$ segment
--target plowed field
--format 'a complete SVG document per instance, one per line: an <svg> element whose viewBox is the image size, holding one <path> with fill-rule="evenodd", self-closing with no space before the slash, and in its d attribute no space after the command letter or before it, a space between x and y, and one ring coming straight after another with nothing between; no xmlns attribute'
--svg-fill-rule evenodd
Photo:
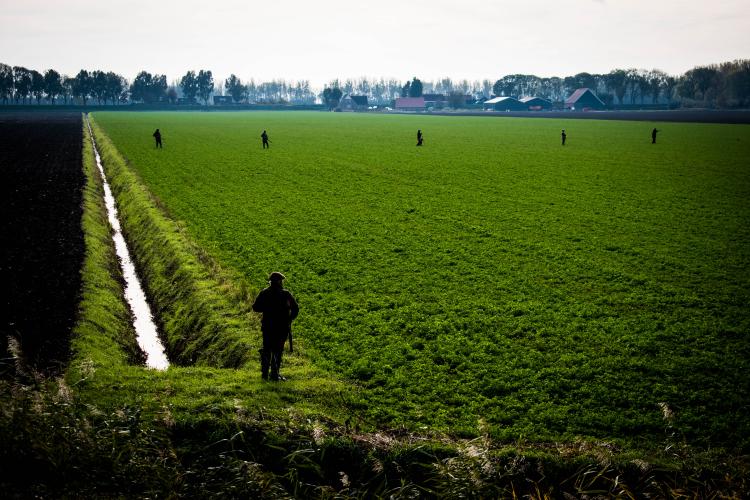
<svg viewBox="0 0 750 500"><path fill-rule="evenodd" d="M80 286L80 271L84 253L83 233L81 227L81 205L84 177L81 167L81 116L77 113L0 113L0 204L2 215L0 219L0 281L3 285L0 349L5 354L9 336L19 340L26 358L42 369L58 366L68 355L70 330L74 322Z"/></svg>

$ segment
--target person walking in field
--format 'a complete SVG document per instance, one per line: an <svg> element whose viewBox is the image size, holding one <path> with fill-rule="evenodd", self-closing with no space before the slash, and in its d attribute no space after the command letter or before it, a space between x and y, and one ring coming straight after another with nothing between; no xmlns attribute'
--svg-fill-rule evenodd
<svg viewBox="0 0 750 500"><path fill-rule="evenodd" d="M268 135L266 131L267 130L264 130L261 135L263 149L269 148L270 147L269 144Z"/></svg>
<svg viewBox="0 0 750 500"><path fill-rule="evenodd" d="M421 129L420 128L417 132L417 146L422 146L423 142L423 135L421 131Z"/></svg>
<svg viewBox="0 0 750 500"><path fill-rule="evenodd" d="M564 146L566 142L566 137L567 137L566 133L564 129L562 129L561 136L562 146Z"/></svg>
<svg viewBox="0 0 750 500"><path fill-rule="evenodd" d="M293 320L298 316L299 306L291 293L282 287L285 276L279 272L272 272L269 277L269 286L260 292L251 308L256 312L262 313L261 327L263 342L263 346L260 350L261 360L261 374L263 380L268 380L270 371L270 380L275 381L286 380L279 374L284 344L288 337L290 341L290 353L292 349L291 326Z"/></svg>
<svg viewBox="0 0 750 500"><path fill-rule="evenodd" d="M655 128L651 131L652 144L655 144L656 142L657 133L660 132Z"/></svg>
<svg viewBox="0 0 750 500"><path fill-rule="evenodd" d="M153 134L152 134L155 139L155 147L158 148L162 148L162 139L161 134L159 129L157 128Z"/></svg>

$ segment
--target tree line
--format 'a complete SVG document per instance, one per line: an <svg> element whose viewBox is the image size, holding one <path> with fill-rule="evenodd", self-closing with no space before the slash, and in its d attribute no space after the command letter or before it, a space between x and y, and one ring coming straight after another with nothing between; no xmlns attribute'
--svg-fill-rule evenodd
<svg viewBox="0 0 750 500"><path fill-rule="evenodd" d="M63 75L53 69L43 72L0 63L0 98L3 104L62 103L88 104L91 100L101 104L146 103L208 103L213 95L226 95L235 103L278 104L311 104L322 102L333 108L344 94L366 95L372 104L387 105L398 97L418 97L427 94L441 94L457 106L466 102L465 95L477 100L500 96L539 96L554 102L561 102L577 88L589 87L609 106L679 103L684 106L735 107L750 107L750 60L745 59L694 68L679 76L671 75L657 69L616 69L604 74L581 73L563 77L543 77L521 74L506 75L494 81L488 79L472 81L441 78L434 81L423 81L415 77L404 82L395 79L371 78L332 80L317 93L306 80L288 82L282 79L265 82L243 81L234 74L217 84L210 70L189 71L175 82L168 84L166 76L142 71L130 82L121 75L112 72L80 70L74 77Z"/></svg>
<svg viewBox="0 0 750 500"><path fill-rule="evenodd" d="M61 101L65 104L87 104L92 100L99 104L152 103L197 103L201 101L206 106L213 95L228 95L237 103L282 104L315 104L318 97L307 80L288 82L282 79L256 83L254 79L244 83L234 75L216 85L211 70L189 71L176 82L168 85L166 76L142 71L130 83L121 75L111 72L81 70L73 77L62 75L52 68L42 73L19 66L12 67L0 62L0 98L3 105L40 103L54 104Z"/></svg>
<svg viewBox="0 0 750 500"><path fill-rule="evenodd" d="M38 105L44 100L49 103L54 104L58 99L62 99L65 104L77 97L84 105L91 99L95 99L101 104L121 102L128 84L122 76L111 72L96 71L90 72L82 70L74 77L64 76L52 68L42 73L19 66L11 67L0 62L0 97L4 105L10 102L23 104L32 103L35 99Z"/></svg>
<svg viewBox="0 0 750 500"><path fill-rule="evenodd" d="M620 106L678 102L685 106L742 107L750 106L750 60L737 60L716 65L702 66L690 70L680 76L674 76L657 69L650 70L636 69L616 69L604 74L581 73L563 78L540 78L533 75L508 75L495 82L492 88L495 95L520 96L538 96L546 98L553 102L561 102L577 88L590 88L609 106Z"/></svg>
<svg viewBox="0 0 750 500"><path fill-rule="evenodd" d="M750 107L750 60L738 60L714 65L696 67L679 76L670 75L660 70L628 69L616 69L604 74L593 74L584 72L564 77L539 77L535 75L517 74L507 75L493 82L489 79L472 81L444 78L433 81L422 81L417 78L402 83L395 80L361 79L333 80L326 85L327 89L340 89L341 93L367 95L377 103L389 102L396 97L417 97L427 94L442 94L448 98L470 96L479 99L497 96L535 96L544 98L552 102L562 102L578 88L590 88L609 106L628 106L661 103L665 104L678 103L689 106L738 107ZM465 101L456 98L457 103Z"/></svg>

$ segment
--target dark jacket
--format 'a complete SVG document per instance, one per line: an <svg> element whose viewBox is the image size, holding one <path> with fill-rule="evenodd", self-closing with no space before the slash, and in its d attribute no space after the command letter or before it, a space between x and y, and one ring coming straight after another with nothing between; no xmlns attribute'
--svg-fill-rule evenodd
<svg viewBox="0 0 750 500"><path fill-rule="evenodd" d="M299 312L298 304L290 292L286 289L269 286L260 292L255 301L252 307L255 312L263 313L261 324L262 331L269 334L288 335L291 330L291 323L297 316Z"/></svg>

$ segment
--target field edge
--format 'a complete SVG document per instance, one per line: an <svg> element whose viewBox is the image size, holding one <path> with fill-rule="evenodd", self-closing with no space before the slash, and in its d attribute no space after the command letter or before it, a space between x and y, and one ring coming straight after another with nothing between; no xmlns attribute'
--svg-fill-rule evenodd
<svg viewBox="0 0 750 500"><path fill-rule="evenodd" d="M87 492L94 496L160 496L249 496L258 498L409 497L558 497L564 494L630 496L647 493L659 497L696 496L747 496L748 457L727 457L719 453L696 453L677 439L661 444L661 457L623 451L605 442L549 443L497 443L484 436L475 439L457 440L441 435L419 436L402 431L360 432L345 425L301 420L273 424L276 428L258 428L252 416L237 409L229 422L213 408L196 420L186 422L162 406L160 385L149 394L142 385L164 377L133 363L137 363L117 269L112 269L114 254L99 195L101 186L87 186L84 228L92 232L91 247L87 246L85 289L94 293L102 283L101 300L81 305L80 329L89 329L91 337L80 337L93 351L78 347L68 378L23 385L0 381L0 444L0 465L15 464L20 474L13 478L11 469L0 467L0 487L11 496L79 496ZM110 390L117 393L129 384L141 387L138 392L118 396L114 405L94 407L90 398L94 389L92 371L103 368L107 377L122 384ZM83 155L90 182L97 181L90 150ZM38 480L52 474L59 483L45 485ZM178 376L188 369L169 369ZM19 483L28 474L27 489Z"/></svg>
<svg viewBox="0 0 750 500"><path fill-rule="evenodd" d="M90 119L93 132L112 191L117 203L123 231L164 341L168 357L172 363L183 366L208 366L222 368L255 368L260 326L251 311L251 298L254 292L243 286L237 286L223 270L191 241L184 231L161 210L158 202L137 177L94 119Z"/></svg>
<svg viewBox="0 0 750 500"><path fill-rule="evenodd" d="M106 366L143 365L144 353L137 344L132 315L124 297L124 281L112 238L112 230L107 219L102 180L96 166L94 153L90 134L84 120L83 126L82 165L86 179L82 224L86 245L86 252L82 270L82 296L78 310L78 317L72 335L73 364L66 370L70 382L74 383L84 377L84 372Z"/></svg>

